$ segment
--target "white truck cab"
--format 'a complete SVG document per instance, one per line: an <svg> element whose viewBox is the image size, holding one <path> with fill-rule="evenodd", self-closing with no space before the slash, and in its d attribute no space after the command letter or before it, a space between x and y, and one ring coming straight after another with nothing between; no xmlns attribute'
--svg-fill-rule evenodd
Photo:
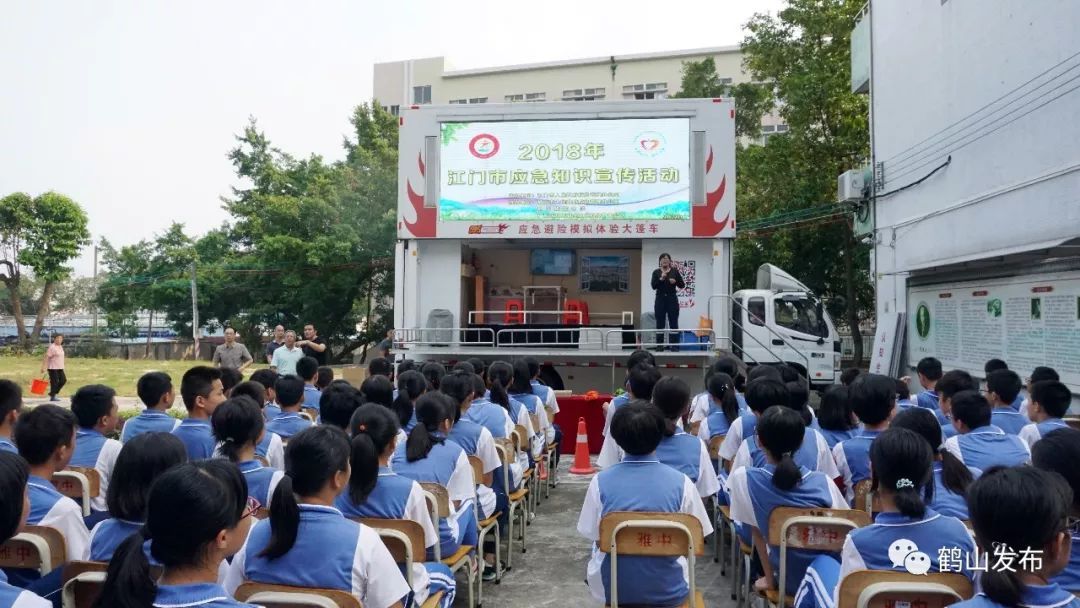
<svg viewBox="0 0 1080 608"><path fill-rule="evenodd" d="M732 319L732 350L748 364L786 363L805 373L814 388L821 389L838 381L841 363L840 338L829 315L824 309L823 303L805 285L783 270L771 264L763 264L757 271L756 289L739 290L733 294Z"/></svg>

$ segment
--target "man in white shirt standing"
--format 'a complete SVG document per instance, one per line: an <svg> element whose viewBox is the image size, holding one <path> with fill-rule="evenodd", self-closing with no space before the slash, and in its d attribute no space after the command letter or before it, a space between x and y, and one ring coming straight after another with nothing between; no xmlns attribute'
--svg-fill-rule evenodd
<svg viewBox="0 0 1080 608"><path fill-rule="evenodd" d="M304 355L302 348L296 346L296 333L291 330L285 332L284 340L284 344L275 350L270 365L271 369L277 372L280 376L297 374L296 365Z"/></svg>

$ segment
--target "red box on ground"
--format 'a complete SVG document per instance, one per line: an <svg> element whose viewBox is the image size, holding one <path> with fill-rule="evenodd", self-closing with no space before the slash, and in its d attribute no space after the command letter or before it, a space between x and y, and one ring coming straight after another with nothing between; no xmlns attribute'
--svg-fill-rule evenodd
<svg viewBox="0 0 1080 608"><path fill-rule="evenodd" d="M611 394L601 394L594 397L583 395L577 395L556 398L561 411L555 416L555 423L559 425L563 435L559 449L561 454L574 454L577 437L577 431L579 418L584 418L586 422L589 448L590 454L599 454L602 448L605 417L603 405L613 399Z"/></svg>

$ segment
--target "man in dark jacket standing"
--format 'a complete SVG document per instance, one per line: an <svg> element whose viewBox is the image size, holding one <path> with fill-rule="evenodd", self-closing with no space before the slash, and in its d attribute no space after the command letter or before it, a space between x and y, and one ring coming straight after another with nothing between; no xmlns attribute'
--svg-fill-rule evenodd
<svg viewBox="0 0 1080 608"><path fill-rule="evenodd" d="M685 287L685 283L678 270L672 263L671 256L667 253L662 253L659 257L659 267L653 271L651 282L652 287L656 292L654 308L657 327L657 350L664 350L665 340L665 327L670 327L672 334L670 342L673 350L677 350L680 339L678 328L679 305L676 290Z"/></svg>

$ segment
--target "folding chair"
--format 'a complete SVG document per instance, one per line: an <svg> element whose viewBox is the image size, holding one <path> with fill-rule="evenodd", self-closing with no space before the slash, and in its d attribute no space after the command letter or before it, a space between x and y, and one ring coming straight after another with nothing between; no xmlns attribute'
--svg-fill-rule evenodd
<svg viewBox="0 0 1080 608"><path fill-rule="evenodd" d="M61 471L54 473L52 483L58 492L73 499L81 504L84 518L90 516L91 512L90 499L96 497L100 494L100 475L97 470L91 467L69 467Z"/></svg>
<svg viewBox="0 0 1080 608"><path fill-rule="evenodd" d="M525 520L525 525L530 523L535 514L535 467L523 471L522 477L523 489L528 490L526 494L527 516ZM522 425L516 425L510 434L517 451L523 451L531 457L531 439L526 428ZM522 528L524 535L524 524Z"/></svg>
<svg viewBox="0 0 1080 608"><path fill-rule="evenodd" d="M451 572L456 574L462 567L466 567L466 575L468 586L469 608L475 608L479 605L475 601L476 594L475 588L479 577L479 567L476 563L475 547L471 545L462 545L452 556L442 557L439 544L435 544L435 559L450 568ZM424 491L434 525L438 529L440 519L449 517L452 513L447 489L440 484L431 482L420 482L421 487Z"/></svg>
<svg viewBox="0 0 1080 608"><path fill-rule="evenodd" d="M60 530L45 526L27 525L23 531L0 545L0 568L17 568L37 570L43 576L66 563L66 545Z"/></svg>
<svg viewBox="0 0 1080 608"><path fill-rule="evenodd" d="M550 493L550 488L558 486L555 476L557 465L557 460L559 445L553 438L551 443L546 444L544 457L547 464L547 475L544 480L545 484L545 499L549 497ZM555 415L550 407L545 406L545 410L548 416L548 421L554 424Z"/></svg>
<svg viewBox="0 0 1080 608"><path fill-rule="evenodd" d="M362 608L360 601L350 593L342 590L295 587L291 586L249 582L241 583L234 593L234 597L237 601L259 605L265 608Z"/></svg>
<svg viewBox="0 0 1080 608"><path fill-rule="evenodd" d="M546 435L541 428L538 413L530 413L529 415L533 429L540 437L544 437L544 446L539 457L536 461L536 465L533 476L534 480L533 488L534 492L532 497L534 506L534 512L541 499L541 495L537 486L541 481L541 470L547 466L547 448Z"/></svg>
<svg viewBox="0 0 1080 608"><path fill-rule="evenodd" d="M882 608L905 605L929 608L942 608L974 596L971 580L959 573L933 573L918 575L897 571L882 571L862 570L849 573L840 583L837 608Z"/></svg>
<svg viewBox="0 0 1080 608"><path fill-rule="evenodd" d="M869 497L871 493L871 487L872 483L870 479L865 479L853 485L854 499L852 505L855 510L870 512L871 505Z"/></svg>
<svg viewBox="0 0 1080 608"><path fill-rule="evenodd" d="M618 608L618 555L661 557L685 557L688 563L689 591L688 601L681 606L685 608L705 608L704 597L697 591L695 577L696 557L704 555L704 542L701 524L693 515L680 513L631 512L610 512L600 520L599 545L601 551L610 555L611 604L606 608ZM670 542L640 542L644 534L657 539L662 538Z"/></svg>
<svg viewBox="0 0 1080 608"><path fill-rule="evenodd" d="M491 516L485 519L481 519L481 508L477 500L476 507L478 526L478 547L482 555L487 535L494 530L496 579L496 583L501 582L500 532L498 519L503 512L499 511L493 512ZM474 483L477 487L483 483L483 463L479 457L470 455L469 460L473 471ZM479 584L478 604L482 604L483 592L483 583L482 578Z"/></svg>
<svg viewBox="0 0 1080 608"><path fill-rule="evenodd" d="M91 608L99 596L105 581L108 562L78 561L68 563L64 566L62 576L63 585L62 590L62 607L67 608ZM162 575L162 568L158 566L151 566L151 577L156 580Z"/></svg>
<svg viewBox="0 0 1080 608"><path fill-rule="evenodd" d="M256 455L255 460L265 467L269 467L271 465L266 457L260 455Z"/></svg>
<svg viewBox="0 0 1080 608"><path fill-rule="evenodd" d="M358 518L354 520L377 531L387 548L398 564L404 566L405 576L410 589L413 589L412 567L417 557L422 561L426 552L422 527L416 521L399 519ZM445 593L441 592L430 595L420 608L433 608L437 606Z"/></svg>
<svg viewBox="0 0 1080 608"><path fill-rule="evenodd" d="M794 597L786 594L787 552L789 548L835 553L839 554L847 535L851 530L871 524L870 514L863 510L780 507L773 510L769 517L767 545L779 547L779 572L776 576L779 590L767 590L763 596L771 605L782 606L794 605Z"/></svg>
<svg viewBox="0 0 1080 608"><path fill-rule="evenodd" d="M524 504L529 490L524 487L516 491L512 491L510 471L510 464L516 460L514 446L505 440L497 440L495 448L503 464L504 486L507 492L508 504L508 517L509 523L506 558L506 571L512 570L512 546L514 539L514 526L516 517L520 518L520 524L521 533L520 537L522 554L526 552L526 512L527 508Z"/></svg>
<svg viewBox="0 0 1080 608"><path fill-rule="evenodd" d="M730 518L730 509L725 511L723 506L718 504L714 495L713 500L713 519L716 532L714 539L714 563L720 562L722 575L726 575L725 564L721 562L725 532L730 530L732 540L734 536L734 525ZM725 435L717 435L707 441L707 448L711 460L720 462L719 450Z"/></svg>
<svg viewBox="0 0 1080 608"><path fill-rule="evenodd" d="M302 408L298 414L302 417L307 418L310 422L315 423L315 417L308 411Z"/></svg>

